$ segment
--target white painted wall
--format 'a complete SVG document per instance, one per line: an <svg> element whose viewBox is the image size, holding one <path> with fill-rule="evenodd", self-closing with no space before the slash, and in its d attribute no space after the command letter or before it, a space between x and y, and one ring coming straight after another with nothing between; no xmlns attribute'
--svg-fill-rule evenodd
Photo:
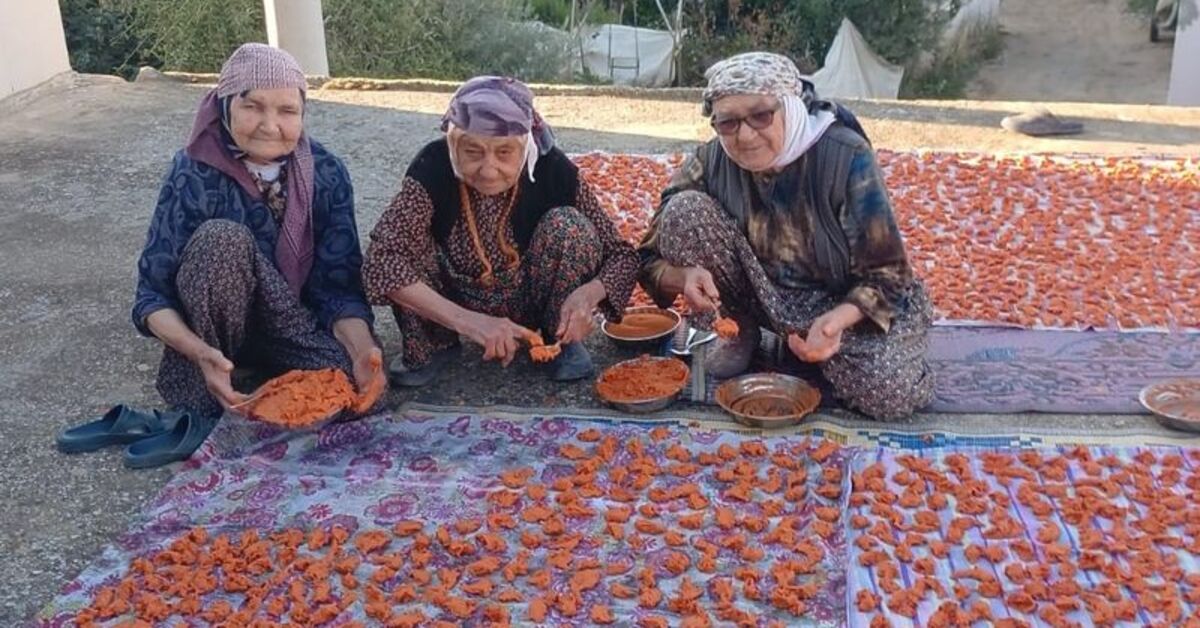
<svg viewBox="0 0 1200 628"><path fill-rule="evenodd" d="M56 75L71 69L68 56L58 0L0 0L0 99L40 84Z"/></svg>
<svg viewBox="0 0 1200 628"><path fill-rule="evenodd" d="M329 72L321 0L263 0L266 25L269 44L287 51L297 60L305 74L311 76L329 76Z"/></svg>
<svg viewBox="0 0 1200 628"><path fill-rule="evenodd" d="M1167 105L1190 106L1200 106L1200 0L1181 0L1179 11L1178 27L1175 33L1173 57L1167 101Z"/></svg>

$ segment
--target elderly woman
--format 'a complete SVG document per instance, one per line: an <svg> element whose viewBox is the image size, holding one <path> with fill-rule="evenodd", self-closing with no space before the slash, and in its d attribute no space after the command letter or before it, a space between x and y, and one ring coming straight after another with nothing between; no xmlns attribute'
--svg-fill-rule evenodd
<svg viewBox="0 0 1200 628"><path fill-rule="evenodd" d="M850 407L877 419L903 418L932 400L933 377L924 359L931 316L930 305L921 282L913 276L873 151L864 137L839 120L833 103L816 101L794 64L781 55L758 52L738 55L715 64L708 71L703 108L718 136L697 149L673 178L641 247L641 283L660 304L668 304L681 292L705 325L714 311L723 310L739 324L740 335L713 348L706 366L720 379L746 371L765 327L787 339L787 347L801 360L817 364L837 396Z"/></svg>
<svg viewBox="0 0 1200 628"><path fill-rule="evenodd" d="M522 83L510 78L487 76L467 80L455 93L441 123L445 136L426 145L410 164L398 194L373 230L363 273L367 295L373 303L391 305L403 336L403 355L390 367L398 384L417 387L431 382L456 349L460 335L484 347L484 358L509 364L521 350L521 343L534 331L541 331L546 342L561 342L561 354L551 363L551 377L558 382L580 379L593 373L592 361L582 341L594 327L594 312L599 308L610 318L620 317L636 282L637 258L632 246L623 241L574 165L555 145L551 130L534 109L532 92Z"/></svg>
<svg viewBox="0 0 1200 628"><path fill-rule="evenodd" d="M187 147L176 154L163 184L140 259L133 322L141 333L157 337L166 347L158 374L157 387L167 404L192 411L199 432L210 428L222 411L246 399L230 385L234 361L271 370L341 368L362 388L370 383L381 389L378 347L371 332L372 314L361 288L361 258L350 179L343 163L304 132L306 80L296 61L284 51L261 44L245 44L224 63L217 86L202 100Z"/></svg>

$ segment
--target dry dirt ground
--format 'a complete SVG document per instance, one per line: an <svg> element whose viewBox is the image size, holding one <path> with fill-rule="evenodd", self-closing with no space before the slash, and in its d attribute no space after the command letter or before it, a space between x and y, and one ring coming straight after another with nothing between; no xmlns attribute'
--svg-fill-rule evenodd
<svg viewBox="0 0 1200 628"><path fill-rule="evenodd" d="M5 359L0 362L0 627L18 626L119 534L172 475L171 467L139 472L122 469L118 449L67 457L52 448L55 433L116 402L147 406L158 403L152 376L160 351L156 343L137 337L128 320L136 259L165 167L186 138L203 87L173 83L131 84L112 78L76 77L0 103L0 347ZM1014 103L952 102L851 102L878 147L968 150L1200 154L1200 111L1138 106L1054 105L1060 113L1084 119L1089 132L1067 141L1033 140L1004 133L997 125L1001 116L1024 107ZM345 160L353 177L361 235L365 236L389 200L407 163L424 143L434 138L448 93L371 92L315 91L307 123L313 135ZM652 153L687 149L709 134L694 102L574 96L538 99L567 152L598 150ZM479 405L494 404L584 407L595 404L588 382L556 387L526 366L507 371L480 364L469 351L437 387L415 393L393 391L388 400L394 406L406 401ZM1138 426L1153 430L1153 420L1145 416L963 415L948 418L965 423L1105 429ZM388 351L398 344L395 323L379 308L380 331ZM602 365L620 357L600 337L589 342ZM924 414L913 419L917 425L932 418ZM512 376L528 383L513 388Z"/></svg>
<svg viewBox="0 0 1200 628"><path fill-rule="evenodd" d="M1149 42L1149 20L1127 12L1127 0L1000 0L1000 23L1005 34L1003 52L999 58L983 67L968 91L968 97L982 100L1033 101L1058 101L1153 104L1166 102L1173 47L1170 42L1156 43Z"/></svg>
<svg viewBox="0 0 1200 628"><path fill-rule="evenodd" d="M1200 144L1200 108L1186 109L1171 107L1124 104L1000 102L990 101L846 101L862 120L874 144L880 148L981 151L990 152L1091 152L1114 155L1151 154L1197 155ZM659 138L668 144L681 141L695 143L713 136L696 103L607 96L542 96L537 99L540 110L553 127L611 133L627 137ZM421 91L356 91L324 90L316 92L318 100L441 115L451 95ZM1084 122L1085 132L1078 136L1043 139L1021 136L1002 130L1000 120L1008 115L1046 104L1059 115Z"/></svg>
<svg viewBox="0 0 1200 628"><path fill-rule="evenodd" d="M1064 153L1200 155L1200 108L1188 109L1148 105L966 100L910 100L902 101L844 101L861 118L874 146L901 150L918 149L993 152L1047 152ZM682 141L692 143L708 139L713 134L695 102L598 96L538 96L539 109L554 128L608 133L615 137L660 138L667 147ZM441 116L451 95L441 92L320 90L314 93L318 100L349 105L403 110ZM1009 114L1027 111L1036 106L1048 106L1058 115L1084 122L1086 132L1076 136L1041 139L1012 134L1000 128L1000 120Z"/></svg>

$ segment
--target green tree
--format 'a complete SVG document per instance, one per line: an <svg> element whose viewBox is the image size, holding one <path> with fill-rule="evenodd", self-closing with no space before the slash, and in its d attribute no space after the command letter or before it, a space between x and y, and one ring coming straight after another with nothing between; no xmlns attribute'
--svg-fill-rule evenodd
<svg viewBox="0 0 1200 628"><path fill-rule="evenodd" d="M126 4L117 0L61 0L60 7L71 66L77 71L87 73L116 73L130 78L136 71L139 64L157 61L142 50L134 25L132 12Z"/></svg>
<svg viewBox="0 0 1200 628"><path fill-rule="evenodd" d="M133 16L134 30L144 53L160 60L163 66L173 70L203 72L215 72L232 51L244 42L266 42L265 20L261 0L112 0L128 7Z"/></svg>

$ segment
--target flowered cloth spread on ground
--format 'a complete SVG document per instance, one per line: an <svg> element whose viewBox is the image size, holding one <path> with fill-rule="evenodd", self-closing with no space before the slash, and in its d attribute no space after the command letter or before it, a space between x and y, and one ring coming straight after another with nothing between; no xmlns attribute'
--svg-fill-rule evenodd
<svg viewBox="0 0 1200 628"><path fill-rule="evenodd" d="M421 618L481 626L487 620L575 625L613 622L619 625L703 625L699 618L754 616L756 623L839 625L845 623L844 525L846 449L796 436L759 440L730 433L559 419L508 420L475 416L448 417L413 414L329 426L318 434L291 438L270 428L227 420L149 507L145 517L71 584L41 616L41 626L63 625L78 614L109 627L135 614L174 626L181 610L197 613L186 625L226 622L245 627L254 618L411 625Z"/></svg>
<svg viewBox="0 0 1200 628"><path fill-rule="evenodd" d="M317 434L291 436L247 423L225 422L134 525L40 614L37 626L70 625L89 605L113 616L95 625L112 626L136 614L175 626L181 612L195 612L183 625L252 625L249 616L330 621L324 625L432 625L504 619L524 625L543 615L545 624L696 625L749 613L758 625L950 625L990 616L997 625L1200 625L1200 583L1200 449L1179 447L1003 447L1041 442L1014 436L878 435L849 448L790 432L769 438L701 429L561 418L432 414L412 409L404 415L329 426ZM839 441L846 436L826 426L816 431ZM193 592L171 599L170 587Z"/></svg>
<svg viewBox="0 0 1200 628"><path fill-rule="evenodd" d="M848 599L851 626L948 626L987 620L997 626L1130 625L1200 626L1200 450L1177 448L1129 448L1083 447L1033 450L863 450L851 460L854 491L849 500L850 569Z"/></svg>
<svg viewBox="0 0 1200 628"><path fill-rule="evenodd" d="M1032 328L1193 330L1200 327L1200 162L1194 160L1028 156L1014 157L945 153L879 151L878 155L916 273L926 281L941 322L1003 324ZM682 161L682 155L642 156L590 153L575 159L626 237L635 242L642 234L671 171Z"/></svg>

